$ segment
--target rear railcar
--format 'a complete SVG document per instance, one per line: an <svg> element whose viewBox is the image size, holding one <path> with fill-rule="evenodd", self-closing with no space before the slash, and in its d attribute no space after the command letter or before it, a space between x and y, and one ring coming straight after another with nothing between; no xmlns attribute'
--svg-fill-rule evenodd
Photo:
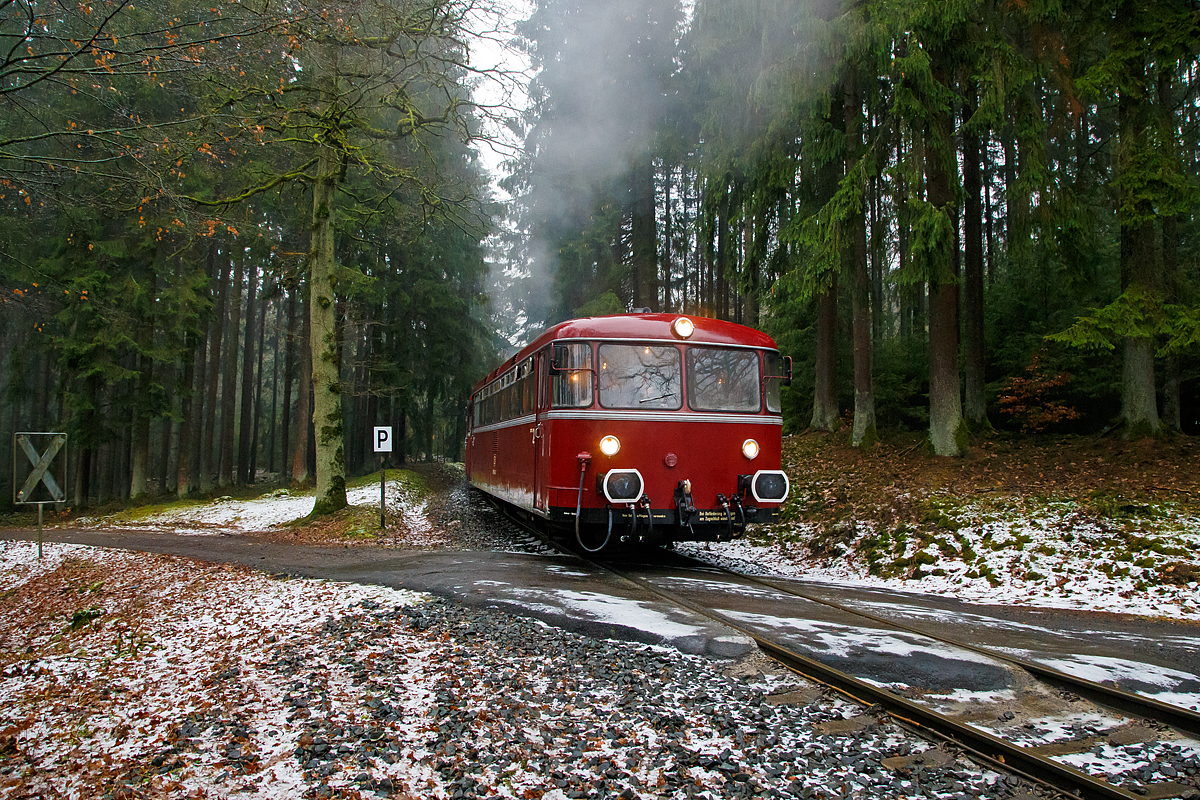
<svg viewBox="0 0 1200 800"><path fill-rule="evenodd" d="M780 357L772 339L759 331L724 321L665 314L635 314L568 321L552 328L482 381L471 396L466 470L471 484L541 520L553 530L573 533L585 548L596 551L620 540L656 544L686 540L721 540L739 535L749 523L774 521L790 487L780 467L781 429L779 387L790 378L790 361Z"/></svg>

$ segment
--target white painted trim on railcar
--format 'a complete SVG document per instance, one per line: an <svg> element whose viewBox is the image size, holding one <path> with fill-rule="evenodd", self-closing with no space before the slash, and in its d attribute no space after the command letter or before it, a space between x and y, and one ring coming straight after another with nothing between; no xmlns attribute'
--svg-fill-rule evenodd
<svg viewBox="0 0 1200 800"><path fill-rule="evenodd" d="M546 418L555 420L636 421L668 422L717 423L754 424L761 425L782 426L782 417L776 416L750 415L728 413L660 412L640 411L624 412L608 409L580 410L553 410L547 413Z"/></svg>
<svg viewBox="0 0 1200 800"><path fill-rule="evenodd" d="M493 423L483 426L476 427L471 432L475 434L495 431L532 424L536 424L537 420L536 415L532 414L497 423Z"/></svg>

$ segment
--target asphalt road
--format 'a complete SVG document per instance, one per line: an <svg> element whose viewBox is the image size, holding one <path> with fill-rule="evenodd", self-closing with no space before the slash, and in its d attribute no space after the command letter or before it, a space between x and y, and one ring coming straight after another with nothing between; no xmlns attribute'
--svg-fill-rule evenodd
<svg viewBox="0 0 1200 800"><path fill-rule="evenodd" d="M453 598L468 605L503 608L542 620L548 624L588 635L654 644L669 644L684 652L727 658L742 656L756 649L751 640L698 614L665 603L631 583L569 557L477 550L410 550L365 546L317 546L274 542L249 534L183 534L129 530L59 530L45 531L43 540L175 555L202 561L238 564L271 573L388 586ZM37 531L3 531L0 539L35 541Z"/></svg>
<svg viewBox="0 0 1200 800"><path fill-rule="evenodd" d="M170 554L200 560L239 564L272 573L383 585L449 597L468 605L502 608L586 635L673 646L685 652L732 659L753 651L753 642L736 631L666 602L630 582L573 557L476 550L406 550L368 546L316 546L274 542L253 535L183 534L129 530L47 530L45 540ZM1200 625L1111 614L971 604L941 597L794 581L801 591L912 626L1041 662L1101 681L1107 673L1122 687L1151 694L1200 695ZM727 618L783 641L840 669L884 684L916 687L929 692L994 692L1014 689L1021 677L1000 663L794 597L765 594L764 590L712 571L685 568L667 563L621 564L621 568L721 613ZM7 531L0 538L33 540L35 531Z"/></svg>

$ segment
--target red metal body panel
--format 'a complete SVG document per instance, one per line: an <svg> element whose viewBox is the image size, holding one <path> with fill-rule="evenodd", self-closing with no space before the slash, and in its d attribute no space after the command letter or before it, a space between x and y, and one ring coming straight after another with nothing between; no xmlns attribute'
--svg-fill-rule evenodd
<svg viewBox="0 0 1200 800"><path fill-rule="evenodd" d="M471 408L517 377L532 364L537 401L531 406L526 398L522 416L510 420L508 411L482 425L474 416L469 422L466 457L467 476L472 485L554 524L573 527L577 502L581 508L580 520L597 524L612 517L612 507L597 483L608 470L639 470L648 502L637 513L667 527L680 519L677 490L688 480L697 513L692 521L715 528L729 526L728 500L741 493L741 500L759 508L760 518L772 516L779 503L755 502L738 484L738 476L780 469L782 418L761 403L757 412L696 411L680 396L679 409L602 408L593 385L591 406L576 408L550 408L550 351L555 342L632 343L676 346L684 356L691 345L706 345L758 351L775 351L775 342L764 333L729 322L689 316L695 331L685 340L673 335L672 325L680 314L635 314L573 320L553 326L475 386ZM621 450L610 458L599 451L599 441L608 434L620 439ZM745 439L754 439L761 449L755 459L746 458L741 448ZM675 528L672 538L711 538L693 529ZM617 504L630 519L634 514L628 504ZM581 464L584 469L580 494Z"/></svg>
<svg viewBox="0 0 1200 800"><path fill-rule="evenodd" d="M571 414L582 418L586 412L591 419L555 419L553 410L549 424L554 441L577 443L575 447L559 447L552 453L550 469L551 506L574 509L577 500L580 468L576 455L584 449L593 455L584 480L583 508L606 508L608 500L597 490L596 477L612 469L638 469L645 483L644 493L650 497L653 508L674 508L673 493L681 480L691 480L694 501L698 509L716 509L718 493L728 498L737 493L737 475L753 473L760 469L779 469L782 425L778 417L762 416L760 422L713 421L714 415L678 413L676 419L618 420L609 413L601 409ZM622 444L621 451L611 458L602 454L594 444L607 434L617 435ZM752 437L762 446L758 457L750 461L741 452L742 443ZM667 466L667 455L675 454L675 467Z"/></svg>
<svg viewBox="0 0 1200 800"><path fill-rule="evenodd" d="M475 435L468 446L467 469L469 479L472 484L516 506L532 509L534 501L535 467L534 419L530 417L517 420L502 428Z"/></svg>

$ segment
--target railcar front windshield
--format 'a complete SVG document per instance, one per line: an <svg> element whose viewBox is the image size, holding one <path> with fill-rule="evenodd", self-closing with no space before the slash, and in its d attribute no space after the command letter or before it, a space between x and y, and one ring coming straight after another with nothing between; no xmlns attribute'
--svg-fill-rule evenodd
<svg viewBox="0 0 1200 800"><path fill-rule="evenodd" d="M687 382L689 405L693 410L756 413L761 409L761 376L759 355L757 351L725 348L692 346L687 351Z"/></svg>
<svg viewBox="0 0 1200 800"><path fill-rule="evenodd" d="M598 351L599 367L597 371L600 403L605 408L635 409L678 409L682 407L680 351L675 347L640 344L602 344Z"/></svg>

